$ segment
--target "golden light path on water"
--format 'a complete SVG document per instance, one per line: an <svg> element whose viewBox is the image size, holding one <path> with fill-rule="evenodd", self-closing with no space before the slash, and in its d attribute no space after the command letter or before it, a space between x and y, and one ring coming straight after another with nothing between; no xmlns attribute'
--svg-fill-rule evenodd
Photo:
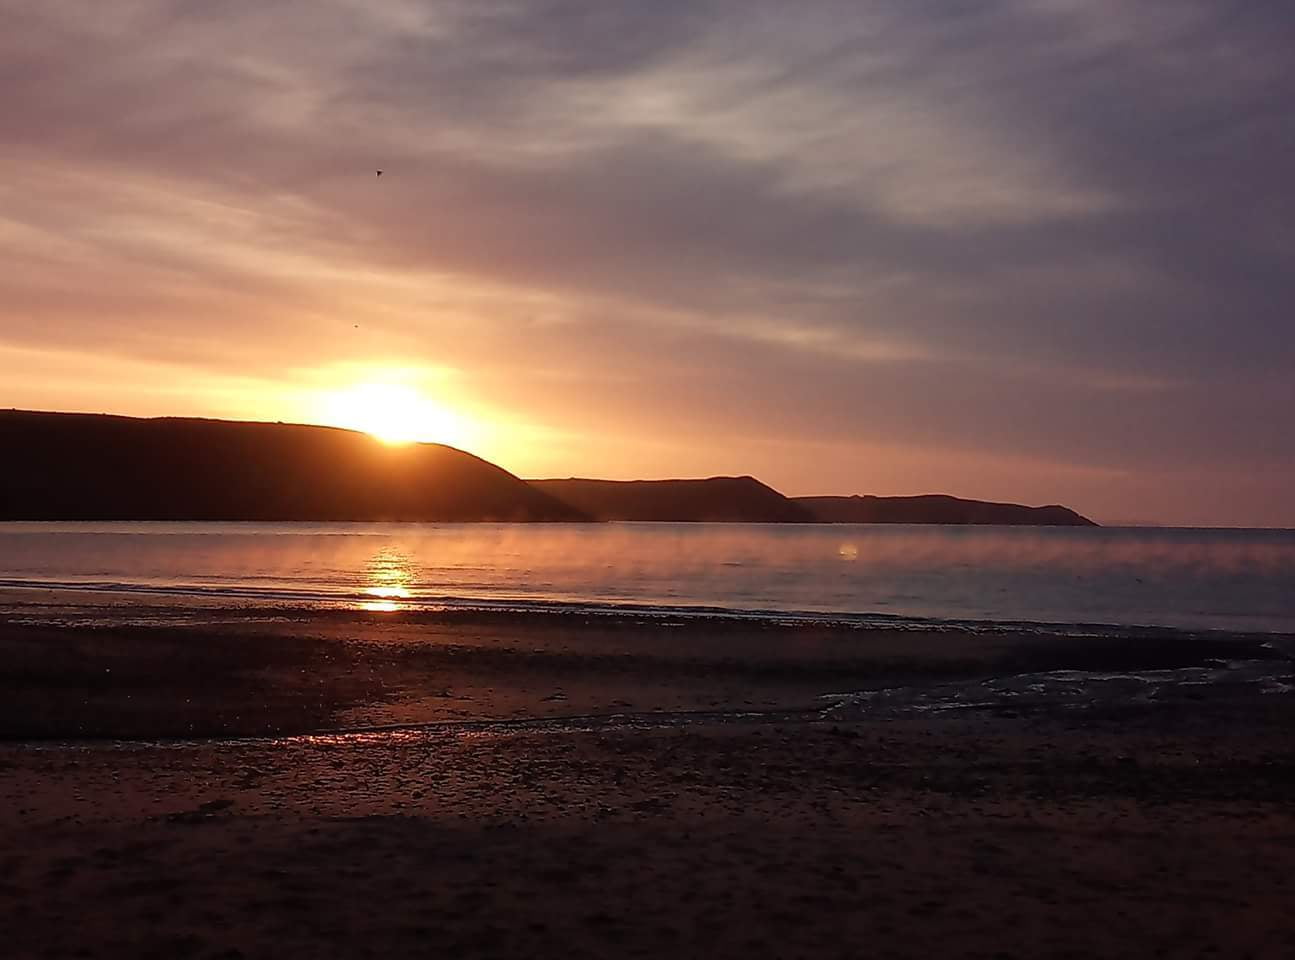
<svg viewBox="0 0 1295 960"><path fill-rule="evenodd" d="M390 547L383 547L369 561L366 568L367 585L362 592L373 599L361 602L360 609L371 612L395 612L405 608L404 602L413 597L411 588L415 575L414 565L409 555Z"/></svg>
<svg viewBox="0 0 1295 960"><path fill-rule="evenodd" d="M398 612L409 608L409 601L414 598L413 586L417 578L417 567L411 555L397 547L385 546L372 555L366 562L362 592L367 599L358 602L358 609L368 612L381 613ZM860 547L855 543L846 541L837 546L836 553L840 560L849 563L861 560Z"/></svg>

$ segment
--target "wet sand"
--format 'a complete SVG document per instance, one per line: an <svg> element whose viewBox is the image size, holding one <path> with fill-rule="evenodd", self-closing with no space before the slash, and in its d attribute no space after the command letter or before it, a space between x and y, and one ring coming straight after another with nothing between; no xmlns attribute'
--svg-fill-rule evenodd
<svg viewBox="0 0 1295 960"><path fill-rule="evenodd" d="M1010 634L868 634L828 629L467 616L388 617L311 613L270 620L254 609L205 615L155 608L122 627L89 606L7 608L0 619L0 907L8 957L714 956L718 957L1295 956L1295 783L1294 698L1282 688L1293 669L1284 645L1214 637L1102 642ZM1076 699L1075 671L1159 671L1160 684L1104 680ZM1231 661L1260 665L1232 680L1192 680ZM1070 684L1062 697L1041 681L1003 690L997 679L1025 674ZM825 694L886 690L887 694L823 699ZM405 727L369 733L335 732L385 724Z"/></svg>

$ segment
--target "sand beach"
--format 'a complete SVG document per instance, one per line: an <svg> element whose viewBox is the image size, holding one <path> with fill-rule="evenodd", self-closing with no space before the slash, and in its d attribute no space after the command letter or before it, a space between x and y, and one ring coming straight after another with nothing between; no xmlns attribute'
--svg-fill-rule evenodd
<svg viewBox="0 0 1295 960"><path fill-rule="evenodd" d="M1283 639L1180 635L1142 642L948 631L888 634L826 627L463 613L380 616L365 612L171 608L130 598L132 616L102 597L9 593L0 630L0 863L10 957L379 957L420 955L573 957L1288 956L1294 950L1295 762L1290 652Z"/></svg>

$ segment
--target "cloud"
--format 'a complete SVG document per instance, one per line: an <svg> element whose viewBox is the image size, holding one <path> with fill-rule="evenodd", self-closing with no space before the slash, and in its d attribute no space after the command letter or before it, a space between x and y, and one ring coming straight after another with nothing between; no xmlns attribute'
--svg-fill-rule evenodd
<svg viewBox="0 0 1295 960"><path fill-rule="evenodd" d="M879 3L661 2L330 0L295 2L124 0L107 8L74 0L0 0L1 155L8 175L0 188L0 346L129 364L176 364L237 380L395 357L463 370L464 390L525 409L557 431L582 423L586 469L596 469L597 433L723 435L733 463L770 433L791 442L927 451L909 461L984 471L983 457L1132 476L1217 472L1219 460L1288 481L1295 453L1274 412L1294 404L1295 196L1285 186L1294 163L1295 13L1281 3L1126 4L1108 0L888 0ZM1201 486L1202 517L1216 499Z"/></svg>

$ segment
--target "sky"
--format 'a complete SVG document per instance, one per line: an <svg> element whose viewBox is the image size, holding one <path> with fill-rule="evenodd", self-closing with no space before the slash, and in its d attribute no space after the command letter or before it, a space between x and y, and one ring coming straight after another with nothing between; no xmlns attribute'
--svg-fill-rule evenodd
<svg viewBox="0 0 1295 960"><path fill-rule="evenodd" d="M524 476L662 477L753 474L789 494L931 493L1071 506L1104 523L1295 526L1295 6L1284 0L803 0L444 0L0 0L0 407L324 422L454 443Z"/></svg>

